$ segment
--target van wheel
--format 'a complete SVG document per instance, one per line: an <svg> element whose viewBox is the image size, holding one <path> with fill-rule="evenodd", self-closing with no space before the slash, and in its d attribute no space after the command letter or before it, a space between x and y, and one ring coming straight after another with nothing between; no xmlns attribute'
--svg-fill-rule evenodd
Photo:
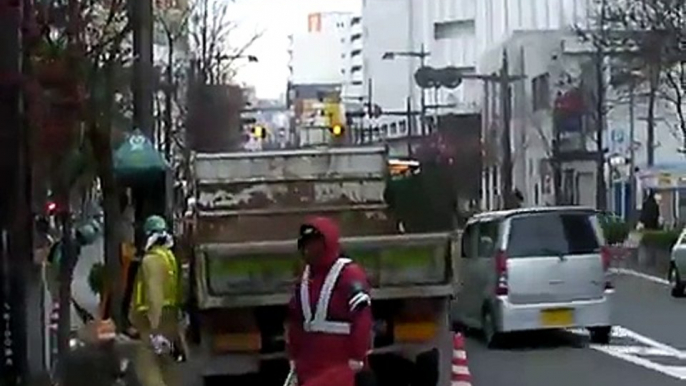
<svg viewBox="0 0 686 386"><path fill-rule="evenodd" d="M683 298L686 294L686 284L681 280L680 275L678 269L673 262L670 267L670 271L668 277L670 282L672 286L671 292L671 296L677 298Z"/></svg>
<svg viewBox="0 0 686 386"><path fill-rule="evenodd" d="M501 335L498 331L496 322L492 311L486 306L482 314L481 324L484 342L489 349L498 348L500 343Z"/></svg>
<svg viewBox="0 0 686 386"><path fill-rule="evenodd" d="M612 326L605 326L603 327L597 327L589 328L590 335L590 339L591 343L598 344L606 345L610 343L611 338Z"/></svg>

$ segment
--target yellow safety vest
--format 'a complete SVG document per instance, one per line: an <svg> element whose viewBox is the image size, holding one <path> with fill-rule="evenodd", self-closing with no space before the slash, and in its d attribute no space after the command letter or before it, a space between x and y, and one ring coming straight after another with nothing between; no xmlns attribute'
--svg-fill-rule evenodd
<svg viewBox="0 0 686 386"><path fill-rule="evenodd" d="M167 279L164 284L164 307L177 307L179 304L178 288L179 280L178 267L176 259L173 253L168 249L160 247L153 247L148 253L148 255L155 255L164 259L168 273ZM140 266L136 276L135 287L134 308L136 311L143 312L147 311L149 307L148 304L146 280L143 276L143 270Z"/></svg>

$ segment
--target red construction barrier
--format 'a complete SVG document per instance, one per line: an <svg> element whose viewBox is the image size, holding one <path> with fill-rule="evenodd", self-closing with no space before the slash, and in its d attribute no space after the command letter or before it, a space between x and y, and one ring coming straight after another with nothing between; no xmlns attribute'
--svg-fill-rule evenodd
<svg viewBox="0 0 686 386"><path fill-rule="evenodd" d="M459 332L453 336L452 370L451 373L451 386L472 386L471 375L469 370L464 338Z"/></svg>

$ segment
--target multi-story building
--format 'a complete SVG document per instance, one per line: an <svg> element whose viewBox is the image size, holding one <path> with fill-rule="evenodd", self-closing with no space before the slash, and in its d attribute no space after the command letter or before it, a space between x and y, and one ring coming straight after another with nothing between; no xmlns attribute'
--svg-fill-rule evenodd
<svg viewBox="0 0 686 386"><path fill-rule="evenodd" d="M479 59L488 49L501 42L517 30L549 30L584 23L591 19L586 12L588 0L522 0L518 1L498 0L364 0L362 10L365 45L364 54L365 84L370 85L374 102L386 111L405 110L409 97L413 110L420 110L421 91L415 84L413 75L420 65L419 58L396 55L393 60L383 59L386 52L418 53L423 49L427 51L426 65L434 67L454 66L466 73L476 73ZM439 89L426 91L426 103L430 105L449 106L428 113L432 115L474 113L479 111L483 86L479 80L465 80L461 86L454 90ZM382 116L375 124L390 128L384 131L390 137L407 135L407 119L394 116ZM393 21L393 28L389 28L389 20ZM392 130L395 126L404 130Z"/></svg>
<svg viewBox="0 0 686 386"><path fill-rule="evenodd" d="M524 205L531 206L559 204L596 206L597 141L597 125L595 49L590 45L580 42L576 33L568 30L540 31L516 32L507 40L485 53L478 67L479 72L491 73L499 70L504 51L508 56L510 73L526 77L512 84L512 116L510 122L512 146L514 187L522 193ZM679 120L673 105L658 98L655 108L656 121L653 166L648 165L646 84L623 64L608 57L603 66L604 89L606 94L603 121L604 127L603 146L606 150L603 175L608 187L606 200L613 211L620 215L627 215L641 203L644 190L655 189L660 192L663 219L668 223L673 223L686 213L686 193L682 193L682 181L686 180L686 164L683 160L683 134L678 130ZM483 170L483 207L489 209L499 207L502 200L499 168L503 122L500 87L490 83L483 94L482 109L484 140L495 148L494 156ZM559 145L555 154L554 139ZM559 186L557 193L555 187L556 178ZM636 173L630 173L633 164Z"/></svg>
<svg viewBox="0 0 686 386"><path fill-rule="evenodd" d="M290 61L289 66L291 73L289 83L295 85L318 84L335 84L342 86L342 93L344 97L353 97L360 96L362 89L363 62L362 57L362 26L360 17L351 13L336 12L316 13L308 15L306 29L300 29L290 36Z"/></svg>

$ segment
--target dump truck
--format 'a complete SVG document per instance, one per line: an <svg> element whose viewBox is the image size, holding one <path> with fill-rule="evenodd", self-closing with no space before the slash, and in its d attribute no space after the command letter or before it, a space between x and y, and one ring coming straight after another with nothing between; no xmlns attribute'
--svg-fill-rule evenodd
<svg viewBox="0 0 686 386"><path fill-rule="evenodd" d="M296 237L301 225L308 216L321 215L334 219L341 227L343 252L366 269L372 286L372 308L375 321L373 350L369 359L380 385L448 385L452 357L449 303L454 293L455 268L452 258L457 236L451 233L403 234L395 217L384 200L389 174L388 156L385 147L338 147L218 154L194 154L192 164L195 207L188 235L192 249L190 266L191 326L197 338L190 359L194 368L196 386L214 377L236 377L267 386L281 386L288 372L284 333L287 305L302 271L302 263L296 247Z"/></svg>

